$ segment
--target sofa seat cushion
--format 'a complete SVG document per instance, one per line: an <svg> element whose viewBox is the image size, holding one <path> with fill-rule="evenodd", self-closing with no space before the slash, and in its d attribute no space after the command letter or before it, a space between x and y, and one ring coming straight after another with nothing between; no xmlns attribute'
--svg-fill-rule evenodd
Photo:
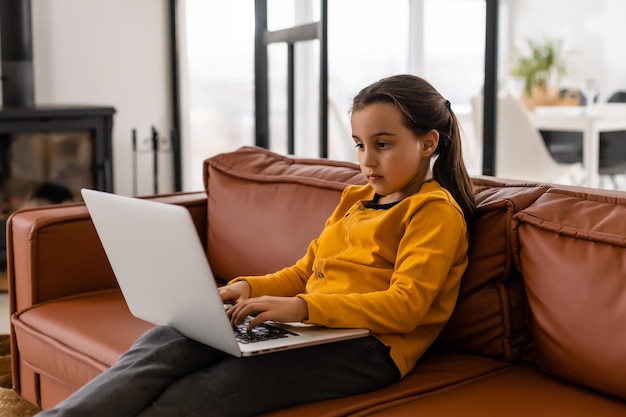
<svg viewBox="0 0 626 417"><path fill-rule="evenodd" d="M492 375L496 375L525 365L514 365L487 357L464 354L443 349L438 349L426 353L418 362L415 368L403 379L391 385L376 391L365 394L301 405L266 413L264 417L296 416L301 417L341 416L354 415L370 415L371 410L384 409L399 402L444 390ZM404 415L427 415L417 411ZM452 397L449 401L455 401Z"/></svg>
<svg viewBox="0 0 626 417"><path fill-rule="evenodd" d="M402 399L394 403L383 404L376 412L368 413L368 416L402 417L413 416L446 417L452 416L509 417L546 416L589 416L618 417L626 415L626 403L610 397L561 381L542 372L536 367L515 368L466 381L449 387Z"/></svg>
<svg viewBox="0 0 626 417"><path fill-rule="evenodd" d="M69 386L77 389L109 367L130 347L133 342L153 325L131 315L119 290L106 290L40 304L14 315L11 320L14 327L19 348L18 359L39 373L59 379Z"/></svg>
<svg viewBox="0 0 626 417"><path fill-rule="evenodd" d="M559 377L626 400L626 262L626 199L623 195L614 197L604 193L600 195L574 190L554 188L540 197L534 204L517 214L520 247L518 259L525 283L530 309L531 327L534 343L532 359L545 371Z"/></svg>

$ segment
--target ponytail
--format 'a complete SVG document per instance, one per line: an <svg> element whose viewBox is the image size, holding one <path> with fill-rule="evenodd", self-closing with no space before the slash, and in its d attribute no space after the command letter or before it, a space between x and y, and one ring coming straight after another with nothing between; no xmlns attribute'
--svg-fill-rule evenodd
<svg viewBox="0 0 626 417"><path fill-rule="evenodd" d="M448 132L442 135L440 131L440 143L437 150L438 156L433 165L433 177L441 186L448 190L459 205L463 212L469 232L473 231L475 212L476 207L472 185L463 160L460 132L458 121L452 110L448 110L450 113L450 128Z"/></svg>

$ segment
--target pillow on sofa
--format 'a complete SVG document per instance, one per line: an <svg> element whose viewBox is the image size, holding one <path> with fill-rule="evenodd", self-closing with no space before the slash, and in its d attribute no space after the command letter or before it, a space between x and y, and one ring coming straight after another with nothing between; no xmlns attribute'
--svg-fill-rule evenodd
<svg viewBox="0 0 626 417"><path fill-rule="evenodd" d="M512 219L514 214L528 206L547 190L546 186L527 184L520 182L505 182L496 179L472 178L477 206L476 223L469 250L469 263L461 283L459 298L454 313L439 338L439 343L456 350L471 353L492 356L507 360L513 360L521 357L522 348L529 338L525 316L526 306L523 284L515 267L512 253L517 243L512 238Z"/></svg>
<svg viewBox="0 0 626 417"><path fill-rule="evenodd" d="M624 261L626 250L626 193L604 192L600 196L563 189L552 189L516 216L520 247L518 260L526 287L531 315L531 331L534 341L533 357L537 365L545 371L559 377L621 398L626 400L626 298L626 265Z"/></svg>
<svg viewBox="0 0 626 417"><path fill-rule="evenodd" d="M204 161L204 181L208 199L208 226L207 245L208 257L216 276L226 280L239 275L253 275L269 273L290 265L304 255L309 244L322 230L325 222L339 201L343 189L350 184L365 184L365 178L356 164L322 159L293 158L280 155L258 147L243 147L236 151L215 156Z"/></svg>

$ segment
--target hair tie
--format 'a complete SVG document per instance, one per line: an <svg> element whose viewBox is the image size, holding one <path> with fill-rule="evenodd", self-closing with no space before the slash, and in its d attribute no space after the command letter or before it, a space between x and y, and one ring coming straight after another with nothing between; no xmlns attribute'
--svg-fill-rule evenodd
<svg viewBox="0 0 626 417"><path fill-rule="evenodd" d="M450 101L446 99L445 101L445 105L449 111L450 109L451 111L451 105Z"/></svg>

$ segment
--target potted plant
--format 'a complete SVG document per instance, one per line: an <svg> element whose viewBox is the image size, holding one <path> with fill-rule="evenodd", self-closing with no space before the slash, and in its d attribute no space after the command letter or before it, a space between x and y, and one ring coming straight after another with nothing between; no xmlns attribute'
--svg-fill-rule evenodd
<svg viewBox="0 0 626 417"><path fill-rule="evenodd" d="M523 78L524 88L522 98L528 107L534 107L534 105L545 105L556 104L558 101L558 85L560 78L567 73L567 66L564 55L563 48L563 41L560 39L546 39L539 41L531 39L526 39L526 43L528 47L528 54L519 56L516 63L511 70L511 75Z"/></svg>

